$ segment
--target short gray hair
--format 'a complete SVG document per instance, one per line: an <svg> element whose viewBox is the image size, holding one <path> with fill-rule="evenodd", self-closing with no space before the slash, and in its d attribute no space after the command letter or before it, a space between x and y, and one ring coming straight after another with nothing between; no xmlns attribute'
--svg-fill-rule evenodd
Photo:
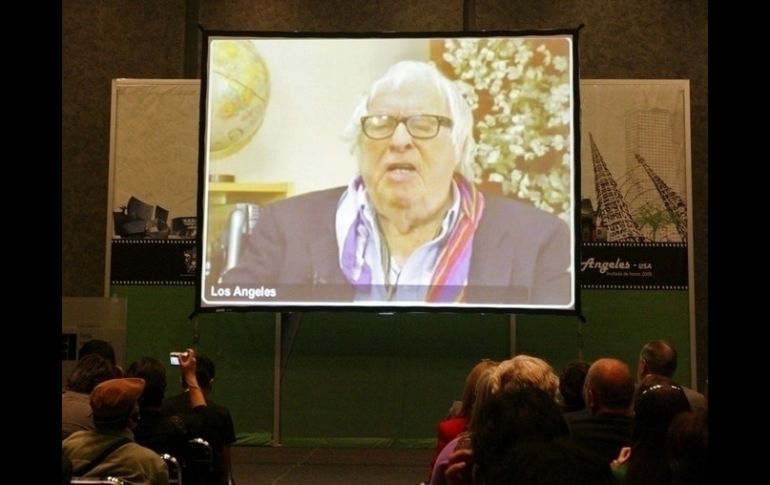
<svg viewBox="0 0 770 485"><path fill-rule="evenodd" d="M542 390L555 400L559 384L559 379L552 367L544 360L530 355L520 354L508 360L501 362L495 370L495 384L493 392L496 393L504 389L515 390L525 387L534 387Z"/></svg>
<svg viewBox="0 0 770 485"><path fill-rule="evenodd" d="M440 92L447 102L453 122L452 133L452 141L457 159L457 165L455 171L460 173L470 182L474 181L473 161L475 146L475 141L473 137L473 115L468 103L455 83L443 75L433 63L407 60L398 62L391 66L383 76L374 82L356 106L350 119L343 133L343 138L351 144L351 152L360 156L361 117L367 115L369 102L382 91L396 89L408 82L417 81L422 81L434 87Z"/></svg>

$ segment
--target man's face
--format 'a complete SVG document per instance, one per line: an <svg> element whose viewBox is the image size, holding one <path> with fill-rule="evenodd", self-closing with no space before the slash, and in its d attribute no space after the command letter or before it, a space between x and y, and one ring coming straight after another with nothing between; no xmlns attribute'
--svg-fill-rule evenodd
<svg viewBox="0 0 770 485"><path fill-rule="evenodd" d="M457 161L451 139L451 128L441 126L436 137L429 139L418 139L411 136L404 123L399 123L392 136L379 140L371 139L361 133L361 173L369 195L377 211L389 209L407 209L419 214L435 212L450 198L450 182ZM414 83L405 85L394 91L380 93L370 101L368 115L389 115L399 119L419 114L437 115L450 117L449 109L441 94L431 87Z"/></svg>

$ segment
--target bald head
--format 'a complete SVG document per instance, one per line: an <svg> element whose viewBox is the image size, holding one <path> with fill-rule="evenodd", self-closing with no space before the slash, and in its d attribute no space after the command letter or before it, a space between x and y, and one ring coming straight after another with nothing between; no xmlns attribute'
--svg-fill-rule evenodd
<svg viewBox="0 0 770 485"><path fill-rule="evenodd" d="M627 413L630 408L634 391L634 380L628 365L618 359L608 358L602 358L594 362L588 370L584 387L584 393L586 404L591 410L593 414L603 413Z"/></svg>
<svg viewBox="0 0 770 485"><path fill-rule="evenodd" d="M677 364L677 352L670 343L662 340L655 340L648 343L641 349L638 373L639 380L647 375L652 374L672 378L676 370Z"/></svg>

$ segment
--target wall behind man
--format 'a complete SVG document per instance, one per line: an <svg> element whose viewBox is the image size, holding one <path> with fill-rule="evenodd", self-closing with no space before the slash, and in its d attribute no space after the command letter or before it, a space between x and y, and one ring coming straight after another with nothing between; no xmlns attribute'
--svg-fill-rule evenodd
<svg viewBox="0 0 770 485"><path fill-rule="evenodd" d="M243 0L158 0L138 3L128 0L105 2L74 0L62 4L62 296L99 296L103 294L104 240L107 205L110 79L115 78L168 78L197 77L197 24L213 29L340 31L459 31L466 25L475 30L575 27L584 23L580 41L581 78L690 78L691 94L696 297L699 388L708 373L708 237L707 198L708 148L707 1L695 2L571 0L505 0L449 1L441 0L372 2L367 0L266 0L258 2ZM183 294L174 307L164 300L164 291L130 289L129 310L129 358L146 354L147 346L159 352L190 335L185 313L192 305ZM591 358L608 352L633 360L645 337L666 337L666 322L653 321L658 315L623 316L623 308L608 308L588 291L586 310L600 311L601 317L588 322L586 339ZM574 319L521 317L519 337L521 351L536 351L560 363L575 351L563 352L564 345L574 349ZM153 333L167 316L161 309L174 314L174 329L158 337ZM648 326L637 331L632 342L623 326L650 320ZM460 382L465 369L454 361L446 378ZM640 305L660 305L651 292ZM226 345L227 331L217 324L217 331ZM296 362L308 365L317 363L307 355ZM670 338L686 344L678 329ZM677 312L686 311L686 302L676 301ZM497 338L504 335L496 330L492 333ZM132 307L147 310L132 313ZM435 406L445 408L445 400Z"/></svg>
<svg viewBox="0 0 770 485"><path fill-rule="evenodd" d="M349 144L342 136L350 121L351 115L365 90L396 61L404 59L429 60L429 42L425 39L391 40L386 51L377 40L359 42L354 45L345 40L325 39L321 44L318 39L287 41L283 39L273 41L261 39L258 49L269 71L270 90L263 123L251 141L238 152L211 163L211 172L233 174L239 182L278 182L293 181L289 195L298 195L315 190L347 185L357 172L357 165ZM362 69L361 62L366 62L366 69Z"/></svg>
<svg viewBox="0 0 770 485"><path fill-rule="evenodd" d="M115 78L182 78L184 69L184 24L186 5L184 0L152 1L139 4L128 0L101 2L76 0L62 3L62 296L103 296L109 145L111 80Z"/></svg>

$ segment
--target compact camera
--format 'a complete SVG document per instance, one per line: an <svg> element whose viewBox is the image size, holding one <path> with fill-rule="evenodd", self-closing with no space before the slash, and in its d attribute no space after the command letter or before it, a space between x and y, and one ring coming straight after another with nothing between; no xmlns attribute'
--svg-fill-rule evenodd
<svg viewBox="0 0 770 485"><path fill-rule="evenodd" d="M187 356L187 352L170 352L169 359L170 357L170 364L173 366L179 366L180 364L180 357L185 356Z"/></svg>

